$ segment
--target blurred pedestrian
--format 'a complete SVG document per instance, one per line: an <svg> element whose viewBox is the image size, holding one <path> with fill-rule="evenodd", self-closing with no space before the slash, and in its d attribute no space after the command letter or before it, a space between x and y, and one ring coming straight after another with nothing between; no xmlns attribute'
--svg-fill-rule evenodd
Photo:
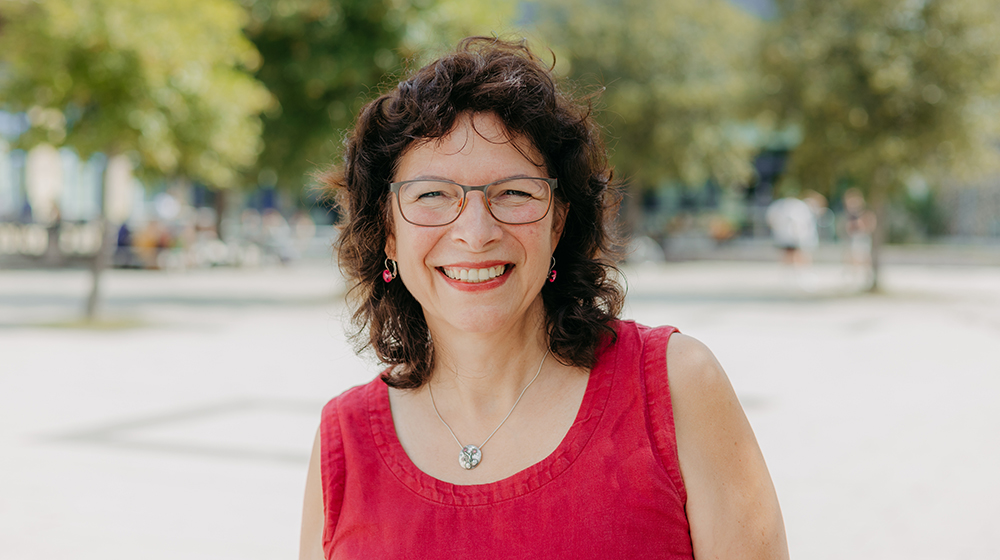
<svg viewBox="0 0 1000 560"><path fill-rule="evenodd" d="M293 239L293 232L284 216L277 209L269 208L263 212L261 219L263 238L263 248L280 264L288 264L298 256Z"/></svg>
<svg viewBox="0 0 1000 560"><path fill-rule="evenodd" d="M827 198L818 192L809 189L801 198L809 207L813 214L816 225L818 246L825 241L834 239L834 226L835 218L828 204Z"/></svg>
<svg viewBox="0 0 1000 560"><path fill-rule="evenodd" d="M134 235L132 245L142 267L149 269L157 269L161 268L162 259L160 257L162 252L169 249L173 242L170 231L158 218L152 218Z"/></svg>
<svg viewBox="0 0 1000 560"><path fill-rule="evenodd" d="M844 231L847 241L847 246L845 254L845 272L850 283L858 284L862 289L869 287L874 277L872 269L872 251L873 235L877 225L875 213L868 208L864 196L860 190L852 187L843 194L843 215Z"/></svg>
<svg viewBox="0 0 1000 560"><path fill-rule="evenodd" d="M116 246L112 261L112 265L117 268L139 268L133 250L133 238L131 230L127 223L122 223L118 230L116 238Z"/></svg>
<svg viewBox="0 0 1000 560"><path fill-rule="evenodd" d="M818 246L818 233L815 213L806 202L797 198L787 197L776 200L769 205L766 214L766 218L771 231L775 246L782 250L784 262L798 266L808 265L811 261L811 252Z"/></svg>
<svg viewBox="0 0 1000 560"><path fill-rule="evenodd" d="M315 222L307 212L299 210L292 217L291 224L296 251L300 256L304 255L308 252L311 242L316 235L317 229Z"/></svg>
<svg viewBox="0 0 1000 560"><path fill-rule="evenodd" d="M650 328L618 319L624 297L610 253L617 202L605 149L588 107L564 95L555 85L551 69L522 44L473 37L363 108L348 142L345 163L326 174L327 185L337 191L347 213L338 243L340 266L351 287L358 341L389 366L372 382L345 392L325 406L309 466L300 558L451 558L470 555L494 558L788 558L783 526L775 492L753 433L723 370L707 347L670 327Z"/></svg>

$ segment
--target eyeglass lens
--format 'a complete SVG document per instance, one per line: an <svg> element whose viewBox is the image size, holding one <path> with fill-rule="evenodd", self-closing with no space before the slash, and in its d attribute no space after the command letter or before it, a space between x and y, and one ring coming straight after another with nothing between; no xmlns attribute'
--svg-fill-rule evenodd
<svg viewBox="0 0 1000 560"><path fill-rule="evenodd" d="M462 209L465 192L461 186L447 182L427 180L406 182L399 190L399 204L401 213L406 220L419 225L443 225L449 223L457 218ZM493 216L499 221L510 224L534 223L544 217L548 210L551 196L549 183L541 180L529 178L515 178L491 184L486 190L488 206Z"/></svg>

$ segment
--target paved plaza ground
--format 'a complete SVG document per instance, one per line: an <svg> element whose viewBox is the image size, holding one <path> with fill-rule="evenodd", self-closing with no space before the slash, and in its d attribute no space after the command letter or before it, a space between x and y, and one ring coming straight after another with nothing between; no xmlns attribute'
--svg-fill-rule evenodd
<svg viewBox="0 0 1000 560"><path fill-rule="evenodd" d="M106 278L104 321L95 328L77 323L89 281L85 271L0 271L0 558L7 560L201 560L287 559L295 557L306 461L322 403L346 388L373 378L377 365L355 356L344 338L343 283L330 262L314 261L283 268L251 270L218 269L183 272L111 271ZM627 268L629 289L627 316L648 324L672 324L708 343L726 367L765 453L782 504L792 557L805 560L1000 559L1000 445L1000 267L888 266L883 295L851 295L839 266L823 264L804 279L773 263L699 262Z"/></svg>

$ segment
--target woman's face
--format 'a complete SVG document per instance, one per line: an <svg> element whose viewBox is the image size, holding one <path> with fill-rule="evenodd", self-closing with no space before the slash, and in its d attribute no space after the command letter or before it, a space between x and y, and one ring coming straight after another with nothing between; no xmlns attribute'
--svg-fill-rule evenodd
<svg viewBox="0 0 1000 560"><path fill-rule="evenodd" d="M392 195L393 227L385 248L387 256L397 262L399 277L421 305L432 333L451 328L467 332L491 332L520 327L519 322L536 320L542 311L540 291L546 280L552 254L560 237L565 213L556 202L544 219L534 223L515 225L499 223L489 212L483 192L469 192L465 208L457 220L445 226L431 227L417 226L404 220ZM546 170L536 164L543 159L529 141L522 138L507 139L502 123L493 114L465 114L456 121L455 127L446 137L414 145L400 158L394 181L421 179L444 179L467 185L481 185L516 176L548 177ZM499 276L476 282L461 279L464 271L477 271L492 269L488 277L503 270Z"/></svg>

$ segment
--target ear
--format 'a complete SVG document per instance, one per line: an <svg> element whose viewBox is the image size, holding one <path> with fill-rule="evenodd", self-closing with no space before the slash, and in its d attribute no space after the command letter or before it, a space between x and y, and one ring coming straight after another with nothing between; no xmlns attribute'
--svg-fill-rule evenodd
<svg viewBox="0 0 1000 560"><path fill-rule="evenodd" d="M385 247L385 254L389 259L396 260L396 246L394 234L390 233L387 237Z"/></svg>
<svg viewBox="0 0 1000 560"><path fill-rule="evenodd" d="M554 205L553 212L552 239L552 247L555 248L558 244L561 238L565 226L569 208L569 203L562 204L557 201Z"/></svg>

